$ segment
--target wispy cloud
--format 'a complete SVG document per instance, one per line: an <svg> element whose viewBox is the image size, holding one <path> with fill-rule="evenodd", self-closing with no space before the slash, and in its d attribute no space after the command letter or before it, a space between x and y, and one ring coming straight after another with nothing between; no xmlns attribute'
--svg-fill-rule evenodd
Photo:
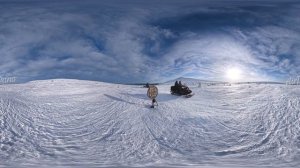
<svg viewBox="0 0 300 168"><path fill-rule="evenodd" d="M154 3L137 1L130 1L126 3L122 1L91 1L83 2L77 1L71 4L70 1L58 2L45 2L27 1L5 2L0 1L0 71L0 75L9 74L21 78L25 81L37 79L60 78L73 78L108 81L113 82L132 82L163 81L177 77L186 76L217 80L226 80L224 72L228 68L234 66L240 68L245 76L244 80L282 80L300 72L299 63L300 39L299 14L299 4L292 2L287 3L255 2L240 3L236 1L217 2L179 1L167 1Z"/></svg>

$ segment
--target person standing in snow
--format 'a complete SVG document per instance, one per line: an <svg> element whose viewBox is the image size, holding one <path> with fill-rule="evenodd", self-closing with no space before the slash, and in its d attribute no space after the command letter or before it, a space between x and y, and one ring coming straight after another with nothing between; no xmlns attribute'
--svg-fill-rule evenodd
<svg viewBox="0 0 300 168"><path fill-rule="evenodd" d="M158 106L158 104L156 100L156 98L158 94L158 90L156 86L152 85L150 85L147 92L147 95L152 101L151 109L152 107L153 109L155 105Z"/></svg>
<svg viewBox="0 0 300 168"><path fill-rule="evenodd" d="M153 99L152 100L152 104L151 108L155 108L153 107L158 106L158 104L155 98Z"/></svg>

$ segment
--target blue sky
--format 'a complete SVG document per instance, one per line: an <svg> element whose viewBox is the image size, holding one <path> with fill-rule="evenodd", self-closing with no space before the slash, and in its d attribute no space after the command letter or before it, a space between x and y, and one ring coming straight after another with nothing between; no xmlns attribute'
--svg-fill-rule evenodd
<svg viewBox="0 0 300 168"><path fill-rule="evenodd" d="M239 69L240 75L239 81L284 81L290 77L300 75L300 2L284 0L240 1L221 0L217 1L175 0L154 1L126 0L98 1L94 0L81 1L77 0L53 1L38 1L22 0L6 1L0 0L0 76L15 76L19 80L24 81L59 78L70 78L121 83L160 82L184 76L210 80L227 81L226 72L233 68Z"/></svg>

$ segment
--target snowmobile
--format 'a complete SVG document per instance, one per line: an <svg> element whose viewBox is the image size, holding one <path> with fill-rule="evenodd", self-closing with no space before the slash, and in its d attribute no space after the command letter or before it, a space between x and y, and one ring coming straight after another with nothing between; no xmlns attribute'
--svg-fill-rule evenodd
<svg viewBox="0 0 300 168"><path fill-rule="evenodd" d="M173 85L175 86L171 86L171 94L173 95L184 96L188 98L193 96L195 94L192 94L192 92L187 86L183 85Z"/></svg>

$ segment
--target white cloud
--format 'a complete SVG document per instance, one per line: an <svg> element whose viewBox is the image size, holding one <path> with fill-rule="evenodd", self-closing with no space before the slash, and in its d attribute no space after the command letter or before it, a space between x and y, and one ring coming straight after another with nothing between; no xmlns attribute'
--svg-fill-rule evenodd
<svg viewBox="0 0 300 168"><path fill-rule="evenodd" d="M218 3L217 8L212 9L207 6L208 2L188 2L177 1L172 3L166 2L159 4L137 2L133 4L126 4L122 2L116 4L107 2L91 1L90 4L77 2L73 6L63 5L59 3L46 3L31 6L25 4L5 5L0 8L0 73L13 73L20 76L29 76L28 80L49 77L72 77L119 82L140 81L161 81L193 73L203 77L222 81L224 74L224 69L229 66L238 66L247 75L249 80L255 80L272 79L263 70L278 71L282 73L295 74L300 72L299 66L300 60L299 54L300 50L299 40L300 36L297 30L279 25L256 26L246 30L237 28L227 27L224 32L212 33L206 33L189 31L175 32L150 22L158 18L179 17L195 12L210 13L227 10L221 7L223 3ZM285 17L288 23L299 23L297 19L290 19L290 15ZM281 54L291 55L291 58L279 58ZM185 7L177 7L178 3L185 4ZM166 44L168 40L174 40L174 43ZM294 15L299 13L293 10ZM240 5L235 4L235 9Z"/></svg>

